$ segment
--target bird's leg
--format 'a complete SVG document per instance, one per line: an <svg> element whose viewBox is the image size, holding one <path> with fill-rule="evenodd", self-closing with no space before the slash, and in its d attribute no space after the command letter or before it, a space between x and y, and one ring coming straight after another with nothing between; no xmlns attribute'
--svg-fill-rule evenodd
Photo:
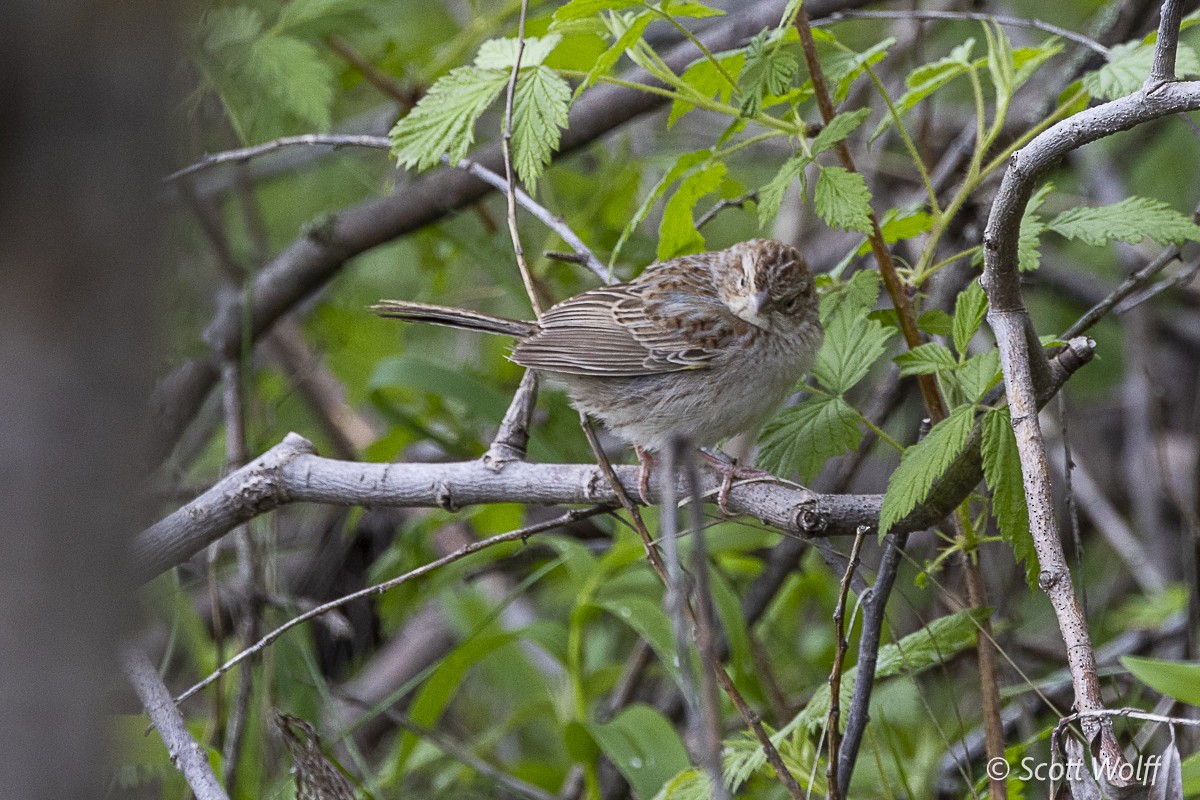
<svg viewBox="0 0 1200 800"><path fill-rule="evenodd" d="M651 453L640 446L635 446L635 452L639 460L639 474L638 487L640 499L644 505L650 505L649 496L649 483L650 473L653 466L653 457Z"/></svg>
<svg viewBox="0 0 1200 800"><path fill-rule="evenodd" d="M758 468L739 466L737 460L719 451L701 447L697 449L702 458L714 467L722 476L722 482L718 492L717 501L719 510L727 516L734 516L728 506L728 496L735 479L749 479L773 477L771 473Z"/></svg>

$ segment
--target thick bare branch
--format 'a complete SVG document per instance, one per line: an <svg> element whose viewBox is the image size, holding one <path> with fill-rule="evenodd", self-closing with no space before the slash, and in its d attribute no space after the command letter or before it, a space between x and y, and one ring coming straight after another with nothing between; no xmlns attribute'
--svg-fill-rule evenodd
<svg viewBox="0 0 1200 800"><path fill-rule="evenodd" d="M1163 116L1200 108L1200 82L1151 82L1141 92L1080 112L1048 129L1012 156L991 211L984 239L985 259L984 285L990 301L988 318L997 339L1018 444L1033 535L1041 567L1039 582L1054 606L1075 686L1077 709L1090 713L1103 708L1090 638L1063 553L1053 509L1045 444L1038 423L1031 360L1031 327L1018 282L1017 256L1020 222L1036 184L1069 152L1086 144ZM1101 746L1112 764L1122 757L1107 721L1102 726L1094 716L1083 719L1088 734L1102 733ZM1160 36L1158 60L1176 34ZM1173 4L1164 5L1164 17Z"/></svg>
<svg viewBox="0 0 1200 800"><path fill-rule="evenodd" d="M204 749L191 735L182 716L166 686L145 654L131 646L124 653L124 667L126 675L142 703L164 743L173 762L183 775L197 800L228 800L228 796L213 772Z"/></svg>

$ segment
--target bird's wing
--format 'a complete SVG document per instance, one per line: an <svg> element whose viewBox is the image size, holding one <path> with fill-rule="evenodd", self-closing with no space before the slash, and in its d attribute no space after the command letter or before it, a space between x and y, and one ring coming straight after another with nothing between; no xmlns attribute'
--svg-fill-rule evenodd
<svg viewBox="0 0 1200 800"><path fill-rule="evenodd" d="M634 283L596 289L577 295L553 307L540 318L538 332L518 343L510 357L518 364L549 371L587 376L637 376L706 368L722 351L722 332L739 322L717 298L705 270L681 274L678 269L667 271L657 264Z"/></svg>

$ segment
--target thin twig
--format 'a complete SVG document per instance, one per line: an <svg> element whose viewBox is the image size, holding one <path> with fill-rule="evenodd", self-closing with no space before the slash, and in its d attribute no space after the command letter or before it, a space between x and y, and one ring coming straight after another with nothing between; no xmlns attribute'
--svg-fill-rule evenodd
<svg viewBox="0 0 1200 800"><path fill-rule="evenodd" d="M827 761L827 784L829 800L838 800L842 797L838 772L839 765L840 727L840 699L842 674L848 646L845 627L845 609L853 576L858 567L861 548L866 534L871 528L862 525L856 534L841 582L833 616L835 639L835 656L828 681L829 691L829 707L826 725L828 746Z"/></svg>
<svg viewBox="0 0 1200 800"><path fill-rule="evenodd" d="M1078 33L1040 20L982 13L943 11L930 11L913 9L902 11L846 11L838 12L814 23L814 28L854 19L901 19L924 20L955 20L991 22L1001 26L1034 29L1053 34L1072 41L1106 57L1111 52L1109 48L1089 37Z"/></svg>
<svg viewBox="0 0 1200 800"><path fill-rule="evenodd" d="M883 282L896 311L901 332L909 350L918 347L922 342L911 299L896 270L891 254L883 237L877 216L872 209L870 214L871 230L868 239ZM818 57L807 13L802 4L797 13L795 23L810 76L814 93L824 124L828 125L836 114ZM945 418L948 413L933 375L918 375L917 380L927 412L935 424ZM842 140L835 145L834 150L840 162L849 172L858 172L846 141Z"/></svg>
<svg viewBox="0 0 1200 800"><path fill-rule="evenodd" d="M716 203L696 221L696 230L701 230L710 222L723 211L730 208L744 209L749 202L758 202L758 190L752 190L736 198L730 199L722 199Z"/></svg>
<svg viewBox="0 0 1200 800"><path fill-rule="evenodd" d="M517 202L515 185L516 179L512 161L512 135L515 92L525 44L525 30L528 5L528 0L522 0L521 4L514 61L506 92L503 134L501 138L501 145L505 169L506 191L508 210L508 227L518 267L532 308L536 317L540 318L543 312L537 289L525 258L520 238L516 213Z"/></svg>
<svg viewBox="0 0 1200 800"><path fill-rule="evenodd" d="M188 689L175 700L176 704L181 704L211 683L234 666L267 647L289 630L301 624L345 605L355 600L383 593L397 586L479 551L501 543L519 540L523 542L532 535L554 529L591 516L608 512L609 508L602 506L594 506L590 508L571 510L553 519L484 539L474 541L450 553L392 579L365 588L324 603L292 618L228 660L208 676Z"/></svg>
<svg viewBox="0 0 1200 800"><path fill-rule="evenodd" d="M163 183L171 183L189 175L226 163L246 163L253 159L281 149L298 146L326 146L335 149L351 146L386 150L390 148L388 137L369 135L337 134L305 134L278 138L258 145L215 153L206 156L199 161L172 173L163 178Z"/></svg>
<svg viewBox="0 0 1200 800"><path fill-rule="evenodd" d="M150 717L170 756L173 764L180 770L197 800L228 800L228 795L219 783L209 763L207 754L191 735L180 711L172 700L170 693L146 654L130 645L123 654L123 667L126 675Z"/></svg>
<svg viewBox="0 0 1200 800"><path fill-rule="evenodd" d="M345 38L334 33L325 39L328 46L359 71L365 80L385 95L397 101L401 107L401 114L407 113L414 106L420 92L414 88L405 87L378 68L369 60L355 50Z"/></svg>

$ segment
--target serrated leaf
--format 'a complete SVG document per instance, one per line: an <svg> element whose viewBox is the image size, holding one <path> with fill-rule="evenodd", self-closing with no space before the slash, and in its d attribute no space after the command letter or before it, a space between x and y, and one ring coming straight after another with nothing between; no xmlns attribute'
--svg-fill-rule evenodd
<svg viewBox="0 0 1200 800"><path fill-rule="evenodd" d="M798 472L803 482L808 483L818 474L827 459L856 449L862 437L862 416L840 397L813 396L798 405L784 409L764 427L758 461L762 468L779 475Z"/></svg>
<svg viewBox="0 0 1200 800"><path fill-rule="evenodd" d="M567 126L571 92L570 86L557 73L543 65L528 70L522 69L514 93L512 155L514 168L531 193L536 190L536 181L550 162L553 153L558 147L562 130Z"/></svg>
<svg viewBox="0 0 1200 800"><path fill-rule="evenodd" d="M804 169L812 161L807 156L799 155L787 159L772 180L759 189L758 216L760 227L764 227L777 215L784 196L792 181L799 177L803 180Z"/></svg>
<svg viewBox="0 0 1200 800"><path fill-rule="evenodd" d="M1111 100L1130 94L1140 89L1149 76L1153 61L1154 45L1141 42L1130 42L1113 46L1108 53L1108 63L1096 71L1085 74L1082 79L1083 88L1093 96ZM1194 75L1200 72L1200 60L1192 47L1182 42L1178 44L1176 58L1176 73L1181 77Z"/></svg>
<svg viewBox="0 0 1200 800"><path fill-rule="evenodd" d="M474 61L474 66L481 69L501 69L511 71L516 58L518 38L496 38L483 42ZM521 70L541 65L562 40L561 35L555 33L542 37L527 37L521 53Z"/></svg>
<svg viewBox="0 0 1200 800"><path fill-rule="evenodd" d="M819 383L833 394L841 395L857 384L884 353L888 342L894 334L894 330L868 318L865 311L851 302L843 302L832 314L831 318L825 324L825 337L812 372Z"/></svg>
<svg viewBox="0 0 1200 800"><path fill-rule="evenodd" d="M1053 183L1046 183L1035 193L1027 205L1020 226L1018 244L1018 269L1022 272L1036 270L1040 265L1040 237L1047 228L1038 211L1053 188Z"/></svg>
<svg viewBox="0 0 1200 800"><path fill-rule="evenodd" d="M705 241L695 226L694 209L699 199L719 188L727 172L725 164L721 162L713 162L687 176L666 204L660 225L657 258L663 260L686 254L700 252L705 249Z"/></svg>
<svg viewBox="0 0 1200 800"><path fill-rule="evenodd" d="M811 151L814 156L829 149L845 138L862 124L870 113L870 108L862 108L854 111L838 114L818 134L814 139L811 146Z"/></svg>
<svg viewBox="0 0 1200 800"><path fill-rule="evenodd" d="M1187 241L1200 241L1200 227L1190 219L1161 201L1149 198L1133 196L1112 205L1091 208L1079 207L1067 210L1050 221L1049 228L1068 238L1077 239L1091 245L1103 246L1114 240L1135 244L1147 237L1161 244L1181 244Z"/></svg>
<svg viewBox="0 0 1200 800"><path fill-rule="evenodd" d="M934 374L951 371L958 366L958 362L948 348L939 343L931 342L920 345L900 354L893 359L896 364L900 366L901 376L908 376L922 374Z"/></svg>
<svg viewBox="0 0 1200 800"><path fill-rule="evenodd" d="M916 68L906 78L907 91L894 102L897 114L902 116L922 101L958 77L965 74L973 68L970 55L975 43L975 39L969 38L960 45L954 48L948 56ZM869 138L872 143L896 121L890 113L883 117Z"/></svg>
<svg viewBox="0 0 1200 800"><path fill-rule="evenodd" d="M211 55L216 55L228 47L249 43L263 31L263 18L257 10L243 6L235 7L214 9L204 15L202 25L204 31L203 49Z"/></svg>
<svg viewBox="0 0 1200 800"><path fill-rule="evenodd" d="M879 534L881 538L897 522L904 518L919 504L925 501L933 484L965 447L974 423L974 406L964 405L954 409L949 416L934 426L923 440L906 449L899 465L890 477L881 512Z"/></svg>
<svg viewBox="0 0 1200 800"><path fill-rule="evenodd" d="M275 99L286 112L319 128L329 127L334 92L332 71L321 59L315 48L307 43L291 37L268 35L256 40L251 46L245 70L250 86Z"/></svg>
<svg viewBox="0 0 1200 800"><path fill-rule="evenodd" d="M411 112L396 123L390 134L391 151L400 165L421 170L438 164L443 154L448 154L452 164L457 163L467 152L474 140L474 127L479 117L497 97L507 84L509 73L499 69L482 70L475 67L460 67L439 78Z"/></svg>
<svg viewBox="0 0 1200 800"><path fill-rule="evenodd" d="M823 167L820 172L815 189L814 204L817 214L830 226L869 234L872 229L870 218L871 210L870 203L871 195L862 176L841 167Z"/></svg>
<svg viewBox="0 0 1200 800"><path fill-rule="evenodd" d="M963 394L962 402L980 402L987 392L1001 380L999 355L999 350L993 349L969 358L956 369L953 375L953 380Z"/></svg>
<svg viewBox="0 0 1200 800"><path fill-rule="evenodd" d="M780 95L788 90L798 69L798 61L795 55L779 46L768 46L767 41L770 31L764 30L751 39L747 46L744 67L738 79L741 97L740 110L744 116L753 116L759 112L764 97L768 95Z"/></svg>
<svg viewBox="0 0 1200 800"><path fill-rule="evenodd" d="M1037 588L1038 561L1029 526L1029 521L1019 456L1008 408L990 410L984 415L981 447L985 482L993 493L992 510L1002 535L1013 549L1016 559L1025 564L1026 578L1032 590Z"/></svg>
<svg viewBox="0 0 1200 800"><path fill-rule="evenodd" d="M562 22L590 17L606 10L618 10L641 4L641 0L572 0L556 10L553 19L556 24Z"/></svg>
<svg viewBox="0 0 1200 800"><path fill-rule="evenodd" d="M820 319L823 325L828 327L835 314L844 314L853 318L870 316L874 320L876 312L870 311L878 301L881 285L881 280L878 272L871 270L861 270L854 273L849 280L839 285L835 285L825 291L820 300ZM826 279L822 275L818 280Z"/></svg>
<svg viewBox="0 0 1200 800"><path fill-rule="evenodd" d="M839 50L823 60L826 80L829 84L837 83L833 98L835 106L844 101L852 84L865 70L867 66L872 66L886 58L889 48L897 42L894 37L887 37L861 52L850 50Z"/></svg>
<svg viewBox="0 0 1200 800"><path fill-rule="evenodd" d="M988 308L987 296L978 280L972 280L967 288L957 296L953 321L953 342L956 353L965 354L971 339L982 324Z"/></svg>

